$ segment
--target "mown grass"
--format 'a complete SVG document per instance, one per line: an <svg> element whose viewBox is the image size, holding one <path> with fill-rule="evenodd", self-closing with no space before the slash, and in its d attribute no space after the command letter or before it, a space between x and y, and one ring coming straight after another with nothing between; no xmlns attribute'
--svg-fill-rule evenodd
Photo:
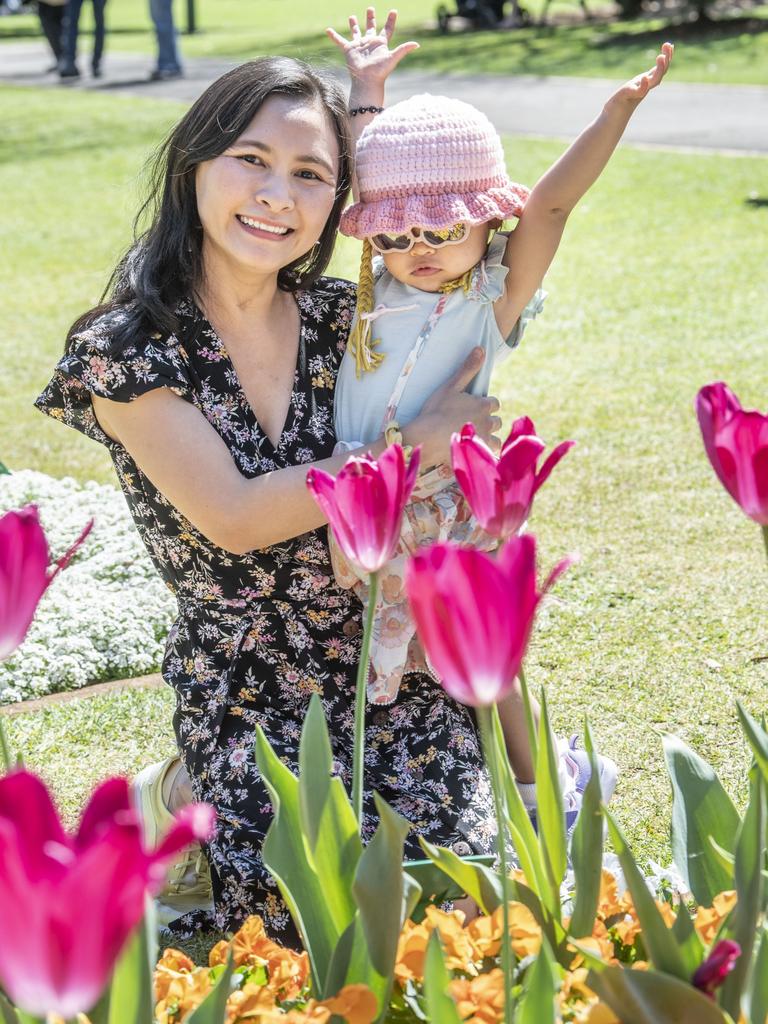
<svg viewBox="0 0 768 1024"><path fill-rule="evenodd" d="M416 37L425 45L408 59L408 68L462 73L554 75L625 78L635 75L651 61L666 38L678 43L685 58L677 61L674 74L678 81L763 84L768 80L768 15L758 7L734 8L714 21L699 25L688 22L684 7L667 15L622 22L601 17L591 22L564 25L561 20L577 10L576 0L554 0L548 16L558 24L542 27L535 25L516 31L454 31L442 36L434 26L436 2L432 0L410 0L400 5L400 39ZM326 24L344 30L348 13L355 8L343 0L295 0L288 14L285 5L272 0L249 4L238 0L196 0L198 32L181 40L184 55L244 59L267 53L284 53L315 61L339 62L338 51L322 35ZM109 31L108 48L153 53L155 45L145 6L132 0L110 0L107 16ZM0 19L0 40L32 37L40 32L34 15ZM523 4L537 20L544 0L531 0ZM186 4L177 1L177 23L186 25ZM85 5L83 30L90 28L90 8ZM456 9L452 0L445 0L450 11ZM592 2L592 8L600 13L602 5Z"/></svg>
<svg viewBox="0 0 768 1024"><path fill-rule="evenodd" d="M768 259L767 159L678 155L623 148L598 184L575 211L546 286L550 293L545 312L495 379L507 419L527 412L550 443L570 437L578 442L538 497L532 527L540 538L543 571L566 552L579 551L582 559L559 584L534 637L527 671L534 685L546 684L556 727L563 733L579 730L587 713L602 749L618 761L622 773L615 803L621 821L641 855L666 861L669 797L659 744L663 731L676 731L713 762L736 799L743 799L747 758L736 724L734 700L741 697L756 714L765 710L768 646L765 613L768 573L759 532L723 494L702 453L691 403L700 384L726 378L747 403L765 407L763 367L766 338L764 268ZM111 266L127 241L142 160L180 110L175 104L18 90L5 92L6 130L0 143L0 194L11 198L2 221L0 323L2 458L12 467L32 466L53 474L112 480L111 467L99 447L35 413L30 403L48 377L70 320L99 294ZM69 703L9 720L11 739L50 780L71 819L95 779L110 771L129 771L171 749L170 693L143 691ZM543 140L510 141L507 153L517 179L532 182L560 152L561 145ZM354 275L357 251L345 242L334 260L337 274Z"/></svg>

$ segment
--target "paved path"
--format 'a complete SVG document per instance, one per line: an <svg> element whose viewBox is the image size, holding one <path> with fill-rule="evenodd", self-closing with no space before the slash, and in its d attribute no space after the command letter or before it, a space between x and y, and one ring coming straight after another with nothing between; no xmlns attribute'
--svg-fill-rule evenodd
<svg viewBox="0 0 768 1024"><path fill-rule="evenodd" d="M525 76L513 77L467 76L403 71L393 75L387 93L391 101L422 91L451 95L466 100L484 111L502 134L571 138L596 115L615 82L605 80ZM629 143L685 149L768 154L768 87L694 84L670 81L650 96L633 118L624 138ZM97 82L86 77L76 83L60 85L56 76L41 73L49 59L41 41L0 44L0 84L43 86L192 101L213 80L235 64L221 59L188 59L185 79L162 83L148 83L147 76L151 62L148 56L109 52L105 64L105 77Z"/></svg>

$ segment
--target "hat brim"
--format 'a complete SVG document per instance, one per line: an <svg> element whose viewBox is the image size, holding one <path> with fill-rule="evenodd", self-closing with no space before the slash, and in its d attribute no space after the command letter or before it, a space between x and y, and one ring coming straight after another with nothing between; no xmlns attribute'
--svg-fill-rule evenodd
<svg viewBox="0 0 768 1024"><path fill-rule="evenodd" d="M414 227L440 229L462 221L474 226L494 220L520 216L529 195L529 189L517 183L510 182L506 185L477 192L424 195L415 194L357 202L345 210L341 219L340 229L343 234L361 239L380 233L403 233Z"/></svg>

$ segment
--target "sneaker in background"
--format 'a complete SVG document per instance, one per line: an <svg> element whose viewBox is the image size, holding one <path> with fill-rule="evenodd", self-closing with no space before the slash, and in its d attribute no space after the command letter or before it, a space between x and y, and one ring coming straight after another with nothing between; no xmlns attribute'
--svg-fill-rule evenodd
<svg viewBox="0 0 768 1024"><path fill-rule="evenodd" d="M583 795L592 773L589 756L585 750L578 745L579 740L577 735L572 735L565 757L575 781L577 792ZM618 769L616 763L610 758L598 755L599 778L603 803L607 804L613 795L617 783Z"/></svg>
<svg viewBox="0 0 768 1024"><path fill-rule="evenodd" d="M156 898L157 922L162 926L166 926L179 917L191 911L198 910L213 911L212 890L208 862L199 844L195 842L180 854L180 859L170 867L165 885ZM156 847L170 827L174 818L163 797L163 790L171 791L175 774L182 768L178 756L146 767L134 778L132 786L135 801L143 822L145 842L148 847Z"/></svg>

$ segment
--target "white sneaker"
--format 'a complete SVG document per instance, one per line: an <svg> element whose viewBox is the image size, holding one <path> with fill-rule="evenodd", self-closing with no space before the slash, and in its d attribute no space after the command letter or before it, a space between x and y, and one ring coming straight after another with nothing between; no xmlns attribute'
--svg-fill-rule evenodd
<svg viewBox="0 0 768 1024"><path fill-rule="evenodd" d="M165 886L155 899L158 924L166 926L179 917L191 911L198 910L214 911L209 866L199 843L193 843L180 854L180 859L169 867ZM181 770L181 762L177 756L144 768L133 780L132 787L135 801L143 822L145 842L150 847L156 847L173 822L173 816L163 800L163 788L168 776Z"/></svg>

